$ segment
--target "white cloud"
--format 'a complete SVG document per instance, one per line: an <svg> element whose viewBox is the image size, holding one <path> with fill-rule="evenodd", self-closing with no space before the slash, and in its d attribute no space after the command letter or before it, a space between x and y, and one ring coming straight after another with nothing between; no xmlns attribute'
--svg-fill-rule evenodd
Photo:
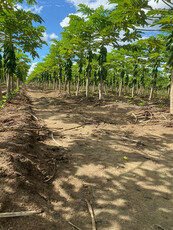
<svg viewBox="0 0 173 230"><path fill-rule="evenodd" d="M65 17L60 23L60 26L63 27L67 27L69 25L70 19L69 17Z"/></svg>
<svg viewBox="0 0 173 230"><path fill-rule="evenodd" d="M45 32L43 34L42 40L48 42L49 35Z"/></svg>
<svg viewBox="0 0 173 230"><path fill-rule="evenodd" d="M72 15L76 15L80 17L84 17L82 13L80 12L78 12L74 14L72 13L70 14L61 21L63 22L60 22L61 27L67 27L69 24L70 18L68 16Z"/></svg>
<svg viewBox="0 0 173 230"><path fill-rule="evenodd" d="M48 35L45 31L43 34L42 40L47 42L49 45L53 44L52 40L51 42L50 40L53 39L58 39L58 37L55 33L49 34Z"/></svg>
<svg viewBox="0 0 173 230"><path fill-rule="evenodd" d="M54 33L53 33L49 35L50 39L57 39L59 37Z"/></svg>
<svg viewBox="0 0 173 230"><path fill-rule="evenodd" d="M110 4L108 0L66 0L66 2L68 2L72 4L73 4L74 8L75 6L77 10L78 9L78 5L80 4L84 4L90 7L91 8L95 9L102 5L105 7L103 8L111 9L116 5L114 4ZM149 5L153 7L154 8L170 8L161 0L159 0L159 1L157 4L155 0L149 0Z"/></svg>
<svg viewBox="0 0 173 230"><path fill-rule="evenodd" d="M40 7L36 5L30 7L24 6L19 5L21 4L17 4L16 7L18 9L23 9L25 11L32 11L33 13L40 14L43 8L43 6L40 6Z"/></svg>
<svg viewBox="0 0 173 230"><path fill-rule="evenodd" d="M170 8L161 0L158 1L160 2L156 3L154 0L150 0L149 3L149 4L153 9L157 8L155 9L159 8L163 9L164 8Z"/></svg>
<svg viewBox="0 0 173 230"><path fill-rule="evenodd" d="M33 62L35 63L32 63L29 70L28 75L30 75L33 71L38 62Z"/></svg>
<svg viewBox="0 0 173 230"><path fill-rule="evenodd" d="M38 14L41 13L41 12L43 8L43 6L37 7L39 6L34 5L36 6L31 7L31 11L33 11L33 12Z"/></svg>
<svg viewBox="0 0 173 230"><path fill-rule="evenodd" d="M108 0L93 0L95 1L91 0L66 0L66 2L68 2L72 4L76 7L76 11L79 7L77 6L80 4L84 4L91 8L95 9L101 6L101 5L105 6L103 7L107 9L111 9L113 8L115 4L109 4ZM63 19L60 23L61 27L65 27L68 26L70 20L68 16L67 17ZM74 14L68 14L71 15L78 15L78 16L82 17L82 13L80 12L78 12Z"/></svg>
<svg viewBox="0 0 173 230"><path fill-rule="evenodd" d="M93 0L95 1L91 0L65 0L68 2L72 4L77 8L75 9L78 9L78 5L80 4L84 4L90 7L91 8L95 9L102 5L105 7L103 8L111 9L113 6L113 4L109 4L108 0Z"/></svg>

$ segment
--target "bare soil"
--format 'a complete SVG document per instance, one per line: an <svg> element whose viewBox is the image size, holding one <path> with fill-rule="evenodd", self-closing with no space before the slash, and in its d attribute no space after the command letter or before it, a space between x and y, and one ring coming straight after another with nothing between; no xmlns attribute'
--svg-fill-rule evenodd
<svg viewBox="0 0 173 230"><path fill-rule="evenodd" d="M71 222L83 230L92 230L91 217L88 210L86 199L90 202L95 214L96 225L98 230L173 230L173 130L172 119L165 109L161 110L154 107L143 108L125 103L115 102L110 98L100 102L93 98L87 100L82 97L71 97L49 90L43 91L33 86L27 86L18 93L16 97L0 111L0 213L32 210L33 211L44 211L40 214L28 217L0 218L0 230L66 230L75 229L67 222ZM134 115L144 113L146 109L150 111L147 119L136 119ZM159 119L154 119L159 114Z"/></svg>

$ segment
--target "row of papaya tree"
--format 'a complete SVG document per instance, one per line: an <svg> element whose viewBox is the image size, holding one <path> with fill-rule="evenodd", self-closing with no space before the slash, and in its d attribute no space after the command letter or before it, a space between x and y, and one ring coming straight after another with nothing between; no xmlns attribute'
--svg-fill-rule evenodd
<svg viewBox="0 0 173 230"><path fill-rule="evenodd" d="M42 26L34 26L33 22L40 24L44 21L39 15L35 14L30 11L26 11L21 8L16 4L22 4L24 0L9 0L7 1L1 1L0 4L0 100L2 100L2 90L1 84L6 82L6 98L9 98L11 92L23 82L25 82L30 67L29 63L32 61L28 57L27 53L31 55L34 59L38 54L36 48L41 48L43 44L47 44L42 39L44 33L46 29ZM27 4L31 5L36 4L36 0L27 0Z"/></svg>
<svg viewBox="0 0 173 230"><path fill-rule="evenodd" d="M64 90L68 89L68 93L70 94L70 85L75 86L76 94L78 96L80 87L86 85L86 97L89 97L89 85L92 85L92 91L94 92L96 88L99 88L99 99L102 99L103 95L102 84L104 85L104 92L106 87L117 91L120 97L123 91L129 92L131 89L131 96L134 97L135 91L141 94L144 93L150 89L149 100L153 99L154 90L167 90L169 95L170 89L170 68L165 64L168 57L165 48L165 35L158 35L155 37L150 37L147 39L142 39L132 44L120 48L107 53L106 47L102 47L98 53L91 53L86 54L86 57L70 59L70 58L64 59L62 41L54 41L50 49L50 53L46 57L43 62L38 64L28 80L36 81L45 88L52 87L58 89L61 93L62 87L62 82L64 85Z"/></svg>
<svg viewBox="0 0 173 230"><path fill-rule="evenodd" d="M106 9L102 6L96 9L92 9L83 4L78 5L81 15L69 15L69 25L63 28L62 36L61 40L52 39L52 44L49 52L42 62L38 63L34 70L28 78L28 82L33 81L38 82L45 87L53 85L54 88L62 89L62 82L64 85L64 90L68 89L69 95L71 85L76 87L76 94L78 95L80 86L86 85L86 97L89 97L90 90L89 89L91 84L93 89L98 88L99 96L100 101L103 97L103 89L109 87L114 89L118 88L119 97L123 91L131 90L132 98L136 92L143 93L150 90L149 97L151 101L155 90L167 90L171 98L171 113L173 113L173 94L171 76L171 70L173 66L173 47L172 16L172 3L165 1L169 7L165 9L153 9L148 5L149 1L137 0L131 0L121 1L115 0L109 2L115 5L110 9ZM160 25L160 34L143 39L141 33L149 23L151 26ZM106 51L109 47L109 52Z"/></svg>

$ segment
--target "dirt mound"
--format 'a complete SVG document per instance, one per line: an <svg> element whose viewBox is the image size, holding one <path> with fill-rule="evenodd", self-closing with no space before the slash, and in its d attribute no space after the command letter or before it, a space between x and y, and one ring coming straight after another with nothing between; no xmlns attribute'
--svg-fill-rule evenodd
<svg viewBox="0 0 173 230"><path fill-rule="evenodd" d="M63 153L63 149L55 146L44 146L42 141L50 137L50 132L37 118L33 113L31 106L32 102L25 94L24 90L21 90L12 101L7 104L0 112L0 188L0 213L9 212L15 212L31 210L34 211L46 210L46 208L50 191L50 186L49 182L54 173L55 164L62 163L67 163L67 158ZM12 230L29 229L51 229L51 223L45 213L41 215L32 217L4 219L0 219L0 229L6 230L14 229Z"/></svg>

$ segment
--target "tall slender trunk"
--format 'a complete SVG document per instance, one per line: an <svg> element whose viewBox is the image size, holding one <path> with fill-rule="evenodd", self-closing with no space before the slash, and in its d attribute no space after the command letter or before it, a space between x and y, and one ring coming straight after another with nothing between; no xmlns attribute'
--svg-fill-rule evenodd
<svg viewBox="0 0 173 230"><path fill-rule="evenodd" d="M119 86L119 97L121 97L122 93L122 78Z"/></svg>
<svg viewBox="0 0 173 230"><path fill-rule="evenodd" d="M82 86L83 91L86 87L85 86L85 80L86 82L85 74L83 79Z"/></svg>
<svg viewBox="0 0 173 230"><path fill-rule="evenodd" d="M154 87L152 86L150 91L149 100L150 102L152 100L154 91Z"/></svg>
<svg viewBox="0 0 173 230"><path fill-rule="evenodd" d="M106 96L107 94L107 85L105 84L103 86L104 88L104 92Z"/></svg>
<svg viewBox="0 0 173 230"><path fill-rule="evenodd" d="M150 92L149 101L151 101L153 97L155 84L155 77L156 77L154 73L152 86Z"/></svg>
<svg viewBox="0 0 173 230"><path fill-rule="evenodd" d="M67 89L67 80L65 78L64 83L64 91L68 90Z"/></svg>
<svg viewBox="0 0 173 230"><path fill-rule="evenodd" d="M173 114L173 66L172 68L171 77L170 90L170 113Z"/></svg>
<svg viewBox="0 0 173 230"><path fill-rule="evenodd" d="M91 75L91 68L90 70L91 66L90 61L88 61L88 67L86 68L88 68L86 80L86 98L90 97L89 96L89 82Z"/></svg>
<svg viewBox="0 0 173 230"><path fill-rule="evenodd" d="M71 90L74 91L76 90L77 84L72 81L71 82Z"/></svg>
<svg viewBox="0 0 173 230"><path fill-rule="evenodd" d="M93 89L92 90L94 94L95 91L95 80L93 83Z"/></svg>
<svg viewBox="0 0 173 230"><path fill-rule="evenodd" d="M86 79L86 98L90 97L89 96L89 72Z"/></svg>
<svg viewBox="0 0 173 230"><path fill-rule="evenodd" d="M0 102L3 98L2 97L2 95L1 82L1 77L0 79Z"/></svg>
<svg viewBox="0 0 173 230"><path fill-rule="evenodd" d="M59 91L61 94L61 86L62 88L61 83L61 79L59 79Z"/></svg>
<svg viewBox="0 0 173 230"><path fill-rule="evenodd" d="M168 97L170 97L170 86L167 91Z"/></svg>
<svg viewBox="0 0 173 230"><path fill-rule="evenodd" d="M77 83L76 96L78 96L79 92L80 80L80 72L79 74Z"/></svg>
<svg viewBox="0 0 173 230"><path fill-rule="evenodd" d="M58 79L56 82L55 88L57 91L58 87Z"/></svg>
<svg viewBox="0 0 173 230"><path fill-rule="evenodd" d="M20 84L20 80L21 79L17 78L17 88L19 88Z"/></svg>
<svg viewBox="0 0 173 230"><path fill-rule="evenodd" d="M111 90L113 93L114 88L114 84L111 84Z"/></svg>
<svg viewBox="0 0 173 230"><path fill-rule="evenodd" d="M141 88L139 87L138 86L137 95L140 95L141 91Z"/></svg>
<svg viewBox="0 0 173 230"><path fill-rule="evenodd" d="M102 100L103 98L103 84L102 73L100 73L100 77L99 90L99 100Z"/></svg>
<svg viewBox="0 0 173 230"><path fill-rule="evenodd" d="M56 88L56 83L54 79L53 81L53 90L57 89Z"/></svg>
<svg viewBox="0 0 173 230"><path fill-rule="evenodd" d="M51 87L52 85L50 80L49 83L49 89L53 88Z"/></svg>
<svg viewBox="0 0 173 230"><path fill-rule="evenodd" d="M135 84L133 82L132 89L132 99L134 97L135 91Z"/></svg>
<svg viewBox="0 0 173 230"><path fill-rule="evenodd" d="M7 72L6 77L7 90L7 94L6 98L8 99L9 95L10 97L11 87L11 78L9 74Z"/></svg>
<svg viewBox="0 0 173 230"><path fill-rule="evenodd" d="M15 88L14 83L14 75L12 73L11 80L12 86L12 90L13 92Z"/></svg>
<svg viewBox="0 0 173 230"><path fill-rule="evenodd" d="M68 94L71 95L70 86L70 80L68 80Z"/></svg>

